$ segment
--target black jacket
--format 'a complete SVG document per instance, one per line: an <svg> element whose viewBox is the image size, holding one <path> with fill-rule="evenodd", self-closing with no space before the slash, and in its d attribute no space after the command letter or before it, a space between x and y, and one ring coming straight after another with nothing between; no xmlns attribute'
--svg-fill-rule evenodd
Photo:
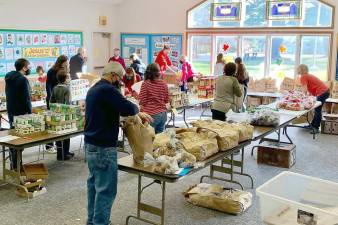
<svg viewBox="0 0 338 225"><path fill-rule="evenodd" d="M143 77L145 72L145 68L146 70L145 66L140 60L136 59L137 60L134 60L132 64L129 66L132 67L135 71L135 72L141 76L143 80Z"/></svg>
<svg viewBox="0 0 338 225"><path fill-rule="evenodd" d="M13 122L13 117L26 114L31 114L32 112L31 95L31 91L29 82L27 78L19 72L13 71L8 73L5 77L5 81L6 85L5 90L6 94L7 108L10 124Z"/></svg>
<svg viewBox="0 0 338 225"><path fill-rule="evenodd" d="M80 79L79 78L77 75L78 72L82 72L82 68L84 64L84 59L79 55L81 54L74 55L76 56L71 57L69 64L70 68L70 76L72 80L76 79Z"/></svg>
<svg viewBox="0 0 338 225"><path fill-rule="evenodd" d="M57 71L55 69L51 68L47 73L46 88L47 95L46 99L47 107L49 110L49 105L50 99L52 95L53 89L58 84L57 75Z"/></svg>
<svg viewBox="0 0 338 225"><path fill-rule="evenodd" d="M86 98L85 127L84 134L85 138L85 142L95 146L104 147L116 147L118 137L120 121L120 116L131 116L135 115L139 112L137 106L132 103L125 98L115 87L106 80L102 79L102 80L98 82L89 90Z"/></svg>

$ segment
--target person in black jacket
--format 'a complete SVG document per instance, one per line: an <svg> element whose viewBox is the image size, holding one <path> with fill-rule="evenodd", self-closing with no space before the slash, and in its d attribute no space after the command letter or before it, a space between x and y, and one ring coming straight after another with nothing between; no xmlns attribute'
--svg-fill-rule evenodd
<svg viewBox="0 0 338 225"><path fill-rule="evenodd" d="M88 215L87 224L109 224L112 205L117 192L117 174L118 170L117 161L117 153L116 149L120 122L120 116L133 116L138 114L143 119L152 123L152 118L148 115L143 113L139 113L138 107L122 96L116 85L121 79L125 73L123 67L117 62L111 62L105 66L101 80L96 83L88 92L86 99L85 128L84 132L85 142L86 159L89 171L89 176L87 181L88 207Z"/></svg>
<svg viewBox="0 0 338 225"><path fill-rule="evenodd" d="M28 79L25 76L30 74L30 64L28 60L21 58L16 61L15 64L16 71L9 72L5 77L5 82L6 84L5 89L7 105L7 110L11 129L15 127L13 127L14 116L18 116L32 113L31 94L31 90ZM17 156L18 152L14 149L10 149L11 169L17 169Z"/></svg>
<svg viewBox="0 0 338 225"><path fill-rule="evenodd" d="M79 79L77 73L81 73L82 71L83 66L87 60L85 56L85 49L83 48L79 48L78 50L78 54L71 57L69 64L70 68L70 74L71 80Z"/></svg>
<svg viewBox="0 0 338 225"><path fill-rule="evenodd" d="M68 68L68 57L64 55L62 55L58 57L55 63L51 69L49 69L47 73L46 88L47 95L46 100L47 108L49 111L49 103L52 95L53 89L58 84L57 75L58 71L62 68ZM58 153L54 147L54 143L48 143L46 146L46 152L54 154Z"/></svg>
<svg viewBox="0 0 338 225"><path fill-rule="evenodd" d="M136 53L135 53L130 56L130 60L131 64L130 67L134 69L136 73L140 75L143 81L144 79L144 75L146 68L145 64L141 62L141 61Z"/></svg>

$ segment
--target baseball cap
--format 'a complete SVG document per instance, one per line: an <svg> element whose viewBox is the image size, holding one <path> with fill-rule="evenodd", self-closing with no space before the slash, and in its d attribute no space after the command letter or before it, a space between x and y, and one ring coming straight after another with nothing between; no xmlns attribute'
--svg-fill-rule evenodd
<svg viewBox="0 0 338 225"><path fill-rule="evenodd" d="M125 75L125 71L123 67L122 67L120 63L116 62L111 62L107 64L106 65L103 70L102 75L106 75L109 74L114 73L120 77L121 78Z"/></svg>

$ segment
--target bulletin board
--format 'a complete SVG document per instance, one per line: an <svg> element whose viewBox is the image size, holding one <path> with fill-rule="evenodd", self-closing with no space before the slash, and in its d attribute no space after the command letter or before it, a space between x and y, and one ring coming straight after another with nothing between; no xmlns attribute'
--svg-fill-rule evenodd
<svg viewBox="0 0 338 225"><path fill-rule="evenodd" d="M78 48L83 45L83 33L81 32L46 31L40 30L12 30L0 29L0 77L4 77L6 73L15 70L14 63L17 58L25 58L30 61L33 73L34 73L37 66L41 66L46 70L52 67L56 60L60 55L65 55L69 57L76 55Z"/></svg>
<svg viewBox="0 0 338 225"><path fill-rule="evenodd" d="M121 48L122 56L126 62L129 62L129 58L131 54L136 53L146 65L151 63L155 61L158 52L162 50L164 45L169 45L171 48L171 52L169 56L175 66L178 66L179 58L182 54L183 42L183 38L182 34L137 34L121 33Z"/></svg>

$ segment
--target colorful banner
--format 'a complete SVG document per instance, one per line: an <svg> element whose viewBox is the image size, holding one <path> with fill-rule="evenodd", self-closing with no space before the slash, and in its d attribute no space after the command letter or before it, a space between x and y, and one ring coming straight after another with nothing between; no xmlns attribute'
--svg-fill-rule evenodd
<svg viewBox="0 0 338 225"><path fill-rule="evenodd" d="M57 47L34 47L30 48L24 48L23 51L23 57L26 58L50 58L59 57L60 55L60 49Z"/></svg>

